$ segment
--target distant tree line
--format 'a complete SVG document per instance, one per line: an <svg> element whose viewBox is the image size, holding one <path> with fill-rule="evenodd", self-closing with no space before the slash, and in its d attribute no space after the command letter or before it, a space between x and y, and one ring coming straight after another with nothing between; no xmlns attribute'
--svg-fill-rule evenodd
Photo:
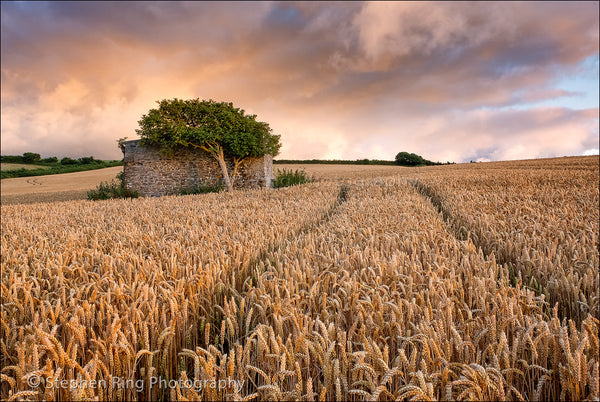
<svg viewBox="0 0 600 402"><path fill-rule="evenodd" d="M22 155L4 155L0 156L0 162L9 163L34 164L45 165L53 165L57 164L64 165L84 165L96 163L101 164L106 161L96 159L92 156L88 156L75 159L65 157L59 160L56 156L45 158L41 158L40 153L26 152Z"/></svg>
<svg viewBox="0 0 600 402"><path fill-rule="evenodd" d="M428 166L450 164L454 162L448 162L444 163L438 162L433 162L413 153L401 152L396 155L395 161L371 159L343 160L329 160L311 159L305 160L280 159L272 161L275 164L339 164L362 165L389 165L412 166Z"/></svg>
<svg viewBox="0 0 600 402"><path fill-rule="evenodd" d="M396 165L396 162L394 161L368 159L348 160L325 160L315 159L301 160L283 159L273 160L273 164L340 164L363 165Z"/></svg>
<svg viewBox="0 0 600 402"><path fill-rule="evenodd" d="M45 158L41 158L40 153L26 152L22 155L0 155L0 162L5 163L9 163L38 165L40 168L1 170L1 179L7 178L35 176L91 170L115 166L119 166L123 164L122 160L102 160L96 159L92 156L88 156L75 159L69 157L65 157L59 160L56 156Z"/></svg>

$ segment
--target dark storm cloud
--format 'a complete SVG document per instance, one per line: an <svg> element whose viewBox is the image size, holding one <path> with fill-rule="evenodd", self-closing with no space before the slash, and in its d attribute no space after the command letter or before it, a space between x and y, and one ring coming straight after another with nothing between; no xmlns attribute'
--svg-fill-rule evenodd
<svg viewBox="0 0 600 402"><path fill-rule="evenodd" d="M62 2L32 3L2 2L2 153L19 153L44 147L46 153L93 153L103 157L120 157L114 141L120 137L133 136L138 120L159 98L196 97L231 101L257 115L283 135L283 157L392 158L397 150L421 151L433 159L453 158L458 161L473 157L522 157L582 152L589 149L589 137L597 134L597 120L587 112L559 108L552 112L560 116L552 125L544 124L547 109L527 108L528 103L575 95L572 91L552 86L561 77L576 73L583 59L598 55L598 2L566 2L533 3L411 2L318 2ZM541 127L553 132L553 127L562 127L572 134L549 148L535 143L543 137ZM507 143L506 127L512 127L510 136L525 144L520 148ZM517 112L504 110L511 107L523 109Z"/></svg>

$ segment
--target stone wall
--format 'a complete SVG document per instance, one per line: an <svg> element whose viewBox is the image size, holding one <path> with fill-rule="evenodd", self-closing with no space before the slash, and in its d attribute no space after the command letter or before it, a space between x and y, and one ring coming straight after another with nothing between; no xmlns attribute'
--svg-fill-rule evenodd
<svg viewBox="0 0 600 402"><path fill-rule="evenodd" d="M158 196L172 194L177 194L183 189L192 189L200 185L209 186L215 186L222 183L221 178L222 174L217 161L208 152L198 149L184 149L177 151L171 156L162 155L157 147L140 147L140 140L124 141L121 147L124 154L124 180L128 189L137 190L141 196ZM246 188L271 187L273 176L272 156L266 154L264 157L252 158L246 158L238 170L238 174L234 182L234 188ZM227 160L230 175L233 171L233 160Z"/></svg>

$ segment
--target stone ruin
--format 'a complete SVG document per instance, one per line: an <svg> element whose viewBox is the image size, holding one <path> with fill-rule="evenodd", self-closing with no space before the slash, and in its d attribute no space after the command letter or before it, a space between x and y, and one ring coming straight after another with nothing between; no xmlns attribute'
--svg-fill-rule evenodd
<svg viewBox="0 0 600 402"><path fill-rule="evenodd" d="M157 196L178 194L183 190L191 190L200 186L216 186L222 183L221 170L216 159L206 151L194 148L178 150L168 157L159 152L159 148L154 146L140 146L140 140L121 141L120 146L124 154L123 180L128 189L137 191L142 196ZM240 166L234 182L234 188L249 188L272 187L273 175L273 158L270 154L262 157L247 157ZM226 158L229 174L233 172L234 163L232 158Z"/></svg>

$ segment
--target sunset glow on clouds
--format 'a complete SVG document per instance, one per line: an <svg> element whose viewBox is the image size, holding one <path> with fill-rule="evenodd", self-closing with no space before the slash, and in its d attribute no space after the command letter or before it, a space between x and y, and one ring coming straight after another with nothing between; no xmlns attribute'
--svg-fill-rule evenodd
<svg viewBox="0 0 600 402"><path fill-rule="evenodd" d="M503 160L598 153L598 131L599 39L598 2L481 2L330 2L223 2L1 2L1 154L21 154L30 150L48 156L122 158L116 142L120 137L136 138L137 121L162 98L196 98L229 101L264 120L282 137L281 158L393 159L398 151L414 152L436 161Z"/></svg>

